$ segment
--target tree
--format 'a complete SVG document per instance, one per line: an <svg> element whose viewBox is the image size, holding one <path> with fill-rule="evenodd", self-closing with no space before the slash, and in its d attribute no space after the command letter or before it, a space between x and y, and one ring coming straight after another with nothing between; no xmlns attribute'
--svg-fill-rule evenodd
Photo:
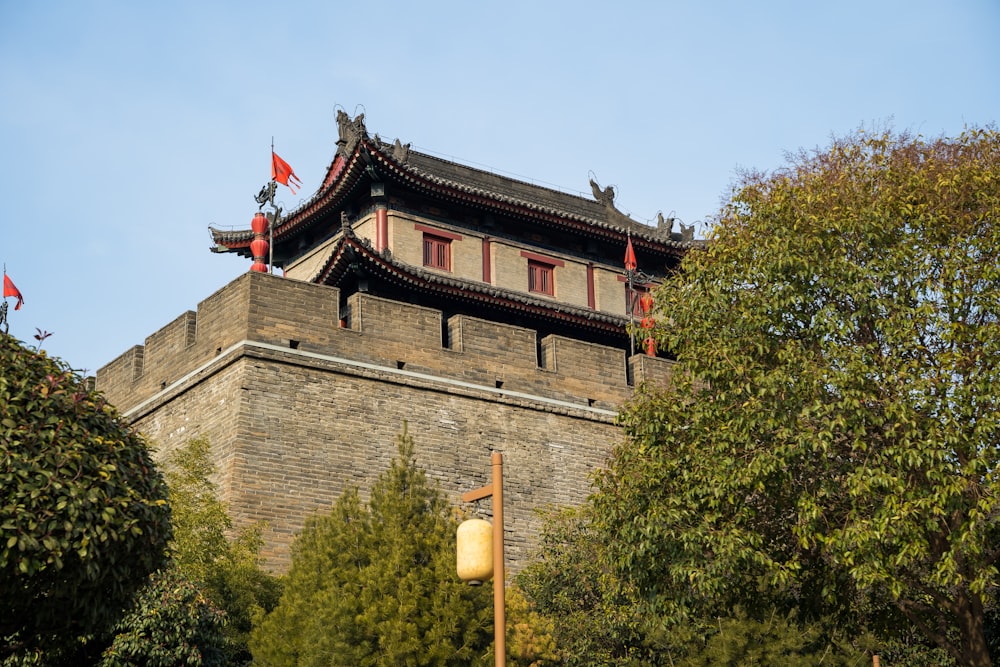
<svg viewBox="0 0 1000 667"><path fill-rule="evenodd" d="M115 623L149 574L164 564L170 527L165 484L152 461L146 443L110 405L61 362L26 348L7 334L0 334L0 581L0 660L10 664L40 660L46 664L81 663L80 653L95 650L94 638Z"/></svg>
<svg viewBox="0 0 1000 667"><path fill-rule="evenodd" d="M795 610L781 611L759 600L753 616L740 609L723 606L699 609L700 616L694 615L675 625L655 607L649 607L638 589L609 567L605 546L615 540L614 533L606 535L592 522L590 504L548 515L543 531L542 541L535 558L517 578L538 613L547 618L565 666L640 665L649 666L750 665L861 665L870 662L862 651L850 645L836 629L798 619Z"/></svg>
<svg viewBox="0 0 1000 667"><path fill-rule="evenodd" d="M1000 434L1000 136L992 129L969 129L958 138L927 140L905 134L859 132L824 149L793 156L786 168L772 174L746 173L717 219L706 250L688 253L679 272L656 291L657 341L677 355L676 383L665 391L642 391L621 415L627 438L598 482L596 522L619 536L609 548L614 566L677 619L701 605L765 599L797 605L807 616L833 612L844 623L860 617L886 637L894 627L917 629L961 665L989 665L988 610L995 601L1000 544L997 485Z"/></svg>
<svg viewBox="0 0 1000 667"><path fill-rule="evenodd" d="M225 664L236 666L250 663L249 638L254 618L272 610L277 604L281 591L280 579L262 569L260 556L263 524L253 524L233 533L233 523L212 479L216 469L210 458L210 442L201 438L189 441L165 457L164 474L168 486L174 533L169 547L177 575L190 582L200 590L211 604L223 612L226 620L222 633ZM205 634L206 639L216 639L215 635Z"/></svg>
<svg viewBox="0 0 1000 667"><path fill-rule="evenodd" d="M183 576L174 565L151 575L147 584L137 594L132 608L114 627L114 638L102 655L98 667L174 667L178 665L195 665L199 667L219 667L232 664L226 657L224 649L227 640L223 634L224 613L213 605L198 588Z"/></svg>
<svg viewBox="0 0 1000 667"><path fill-rule="evenodd" d="M607 567L603 547L606 538L595 529L590 517L590 507L586 506L546 514L539 547L530 562L517 577L517 583L539 614L551 620L554 639L561 652L564 663L569 666L604 665L647 665L670 664L670 653L652 646L647 632L651 624L650 613L637 602L634 589Z"/></svg>
<svg viewBox="0 0 1000 667"><path fill-rule="evenodd" d="M413 460L413 442L405 427L398 440L398 456L373 485L369 503L363 504L356 488L345 491L328 514L311 517L292 546L292 562L279 605L253 631L251 643L255 664L270 666L320 666L471 665L492 663L490 655L492 604L486 588L462 585L455 571L455 521L441 493L431 485Z"/></svg>
<svg viewBox="0 0 1000 667"><path fill-rule="evenodd" d="M552 667L564 664L563 653L559 650L554 636L555 626L554 620L539 613L518 587L509 585L505 593L507 632L506 650L508 664L518 667Z"/></svg>

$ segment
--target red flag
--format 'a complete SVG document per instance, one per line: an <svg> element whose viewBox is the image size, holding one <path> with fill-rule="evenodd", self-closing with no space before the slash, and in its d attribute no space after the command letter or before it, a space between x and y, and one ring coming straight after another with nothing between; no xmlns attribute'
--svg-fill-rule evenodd
<svg viewBox="0 0 1000 667"><path fill-rule="evenodd" d="M637 264L635 255L631 240L629 236L625 256L625 267L626 271L633 271L637 268Z"/></svg>
<svg viewBox="0 0 1000 667"><path fill-rule="evenodd" d="M14 297L18 300L15 306L15 310L19 310L21 307L24 301L23 297L21 293L6 273L4 273L4 278L3 297Z"/></svg>
<svg viewBox="0 0 1000 667"><path fill-rule="evenodd" d="M301 181L295 174L290 165L281 158L272 150L272 179L277 182L286 185L294 195L296 192L296 187L301 187Z"/></svg>

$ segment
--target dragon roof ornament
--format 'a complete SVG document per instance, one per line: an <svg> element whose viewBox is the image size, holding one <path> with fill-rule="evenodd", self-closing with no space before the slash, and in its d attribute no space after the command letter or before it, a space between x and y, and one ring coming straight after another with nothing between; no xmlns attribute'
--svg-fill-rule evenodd
<svg viewBox="0 0 1000 667"><path fill-rule="evenodd" d="M337 142L337 154L347 158L351 156L360 141L368 136L363 113L359 114L352 120L348 114L342 110L338 110L336 116L338 127L339 138Z"/></svg>

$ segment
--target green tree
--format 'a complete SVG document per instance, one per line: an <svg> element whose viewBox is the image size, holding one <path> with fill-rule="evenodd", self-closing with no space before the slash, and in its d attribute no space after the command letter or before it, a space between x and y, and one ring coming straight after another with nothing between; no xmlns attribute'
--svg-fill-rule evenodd
<svg viewBox="0 0 1000 667"><path fill-rule="evenodd" d="M174 565L151 575L147 584L137 594L131 609L114 627L114 638L102 655L97 667L174 667L178 665L189 665L201 667L219 667L232 664L225 656L226 639L222 632L225 623L224 614L210 602L198 588L183 576Z"/></svg>
<svg viewBox="0 0 1000 667"><path fill-rule="evenodd" d="M455 521L441 493L431 485L413 460L413 442L405 428L398 440L398 456L373 485L369 503L363 504L356 489L345 491L328 514L311 517L292 547L292 563L279 604L254 631L250 642L256 664L267 666L320 666L473 665L490 663L492 604L485 587L471 587L459 582L455 570Z"/></svg>
<svg viewBox="0 0 1000 667"><path fill-rule="evenodd" d="M516 667L553 667L564 664L563 653L559 650L555 637L555 621L538 612L520 589L516 586L508 586L505 593L505 612L507 623L506 647L507 653L507 663Z"/></svg>
<svg viewBox="0 0 1000 667"><path fill-rule="evenodd" d="M553 623L552 633L566 665L573 666L670 664L671 654L652 646L647 633L652 624L649 611L641 606L635 596L635 590L608 568L603 548L606 540L591 523L589 506L560 510L546 515L539 548L516 580L535 610Z"/></svg>
<svg viewBox="0 0 1000 667"><path fill-rule="evenodd" d="M216 469L210 458L210 445L208 439L200 438L189 441L165 457L164 474L168 486L174 533L170 548L174 565L179 575L196 586L212 604L224 613L226 621L223 631L225 663L229 665L250 664L251 658L248 643L254 618L272 610L277 604L281 591L280 579L261 568L262 524L253 524L233 533L233 523L213 481Z"/></svg>
<svg viewBox="0 0 1000 667"><path fill-rule="evenodd" d="M165 564L170 527L166 487L149 454L146 443L110 405L61 362L26 348L9 335L0 334L0 599L0 662L7 664L39 660L45 664L80 664L101 647L93 639L115 623L150 573Z"/></svg>
<svg viewBox="0 0 1000 667"><path fill-rule="evenodd" d="M734 608L695 631L689 627L685 633L675 631L670 633L672 641L677 643L671 648L676 656L670 664L680 667L748 667L762 665L780 665L784 667L811 667L815 665L834 667L868 667L872 661L869 656L836 638L832 638L820 623L801 623L794 612L784 615L772 609L761 618L749 615L742 608ZM676 642L684 634L688 635L687 641Z"/></svg>
<svg viewBox="0 0 1000 667"><path fill-rule="evenodd" d="M548 619L564 665L572 666L637 665L649 666L746 665L865 665L871 659L844 639L844 634L822 624L801 622L794 610L782 612L758 600L753 617L740 609L719 605L715 608L704 607L677 625L646 602L638 589L607 565L609 558L604 546L615 540L615 534L604 535L589 517L593 509L588 505L547 516L541 544L534 559L517 578L537 611Z"/></svg>
<svg viewBox="0 0 1000 667"><path fill-rule="evenodd" d="M255 525L241 530L231 539L226 536L234 526L212 480L216 470L210 459L209 444L206 439L194 439L165 456L164 475L168 485L174 532L169 547L171 558L169 565L151 576L146 586L139 591L128 613L115 627L111 644L103 653L100 667L121 667L138 664L150 666L184 664L208 667L215 665L248 665L251 661L248 643L253 618L273 608L277 603L281 588L278 578L263 571L260 566L261 526Z"/></svg>
<svg viewBox="0 0 1000 667"><path fill-rule="evenodd" d="M656 292L657 341L677 354L676 383L664 391L642 391L621 415L627 438L598 482L594 514L605 533L618 536L609 546L610 562L676 620L705 604L790 603L807 617L833 613L841 624L859 618L888 638L894 629L917 629L961 665L988 666L987 612L995 599L999 551L997 478L1000 437L1000 137L994 129L969 129L956 139L926 140L904 134L864 132L833 142L829 149L799 154L775 174L746 173L717 220L707 249L687 255L681 271Z"/></svg>

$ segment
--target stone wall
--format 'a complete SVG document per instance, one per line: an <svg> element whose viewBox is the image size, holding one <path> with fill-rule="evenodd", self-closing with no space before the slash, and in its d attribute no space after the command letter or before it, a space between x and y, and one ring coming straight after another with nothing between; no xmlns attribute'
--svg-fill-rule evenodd
<svg viewBox="0 0 1000 667"><path fill-rule="evenodd" d="M97 372L97 385L158 447L160 456L193 437L209 437L222 491L238 526L262 519L269 523L265 553L270 567L280 571L288 566L288 546L308 515L326 508L351 484L366 490L396 453L395 440L405 421L415 440L417 460L458 508L461 494L489 482L491 450L504 452L506 536L511 570L516 571L538 539L538 508L581 503L590 491L589 474L603 463L620 434L614 422L617 407L630 395L629 373L648 381L665 381L671 363L648 357L627 358L623 351L551 335L537 342L535 331L464 316L443 319L439 311L360 294L352 295L340 313L338 289L248 272L154 334Z"/></svg>

